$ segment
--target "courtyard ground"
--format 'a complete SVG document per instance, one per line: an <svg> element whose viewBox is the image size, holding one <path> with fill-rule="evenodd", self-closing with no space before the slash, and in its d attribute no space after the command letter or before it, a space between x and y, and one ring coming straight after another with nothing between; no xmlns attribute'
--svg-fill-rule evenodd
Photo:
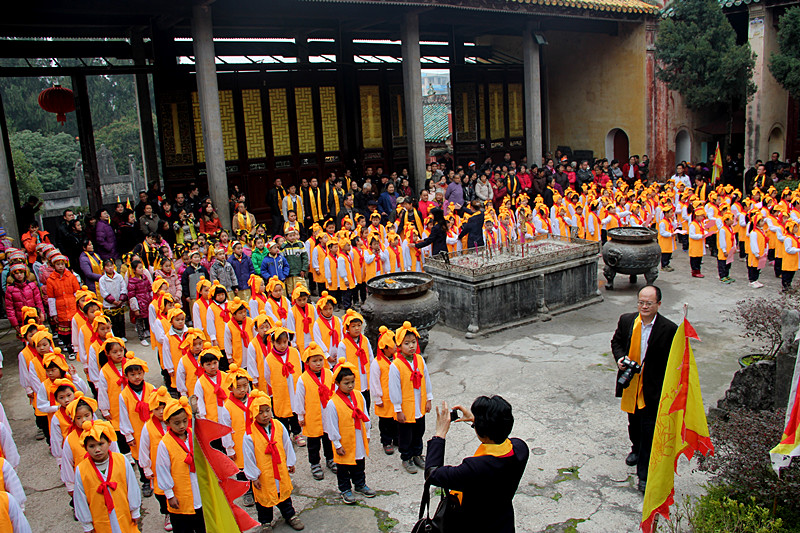
<svg viewBox="0 0 800 533"><path fill-rule="evenodd" d="M459 332L437 326L432 332L427 354L436 403L470 403L479 395L501 394L514 406L515 426L512 435L525 440L531 448L530 460L514 501L517 531L635 532L641 517L642 496L635 488L635 469L623 464L629 448L625 417L614 394L615 368L609 345L619 314L636 310L636 287L630 286L626 277L617 277L616 291L604 291L604 279L598 274L604 301L566 314L485 337L468 340ZM662 314L676 322L681 320L683 303L689 304L689 318L703 342L693 342L706 409L722 397L737 367L737 357L747 353L748 342L740 337L735 325L724 320L722 312L743 298L777 294L781 284L766 269L762 275L765 288L755 291L747 285L745 264L736 260L732 274L738 281L730 286L719 283L714 262L705 257L705 279L690 278L686 253L676 252L674 273L662 273L657 283L663 290ZM399 454L386 457L379 445L376 426L372 428L372 453L367 462L367 481L380 495L351 508L338 499L334 475L327 469L325 481L312 480L305 449L299 447L293 502L308 531L318 533L351 532L410 531L416 519L423 482L423 474L409 475L401 469ZM18 472L28 497L26 512L34 532L82 530L72 519L67 494L59 478L58 469L44 441L36 441L32 410L18 382L16 356L20 347L4 320L5 330L0 341L5 360L0 392L22 458ZM473 454L479 443L470 427L454 423L447 440L446 460L452 465ZM692 470L697 465L681 460L676 485L676 501L702 493L706 475ZM144 532L164 531L155 498L144 499ZM149 380L157 386L161 384L155 352L132 341L130 347L151 365ZM427 417L426 441L434 432L435 414ZM279 518L275 532L291 531ZM135 332L129 327L129 339L135 338Z"/></svg>

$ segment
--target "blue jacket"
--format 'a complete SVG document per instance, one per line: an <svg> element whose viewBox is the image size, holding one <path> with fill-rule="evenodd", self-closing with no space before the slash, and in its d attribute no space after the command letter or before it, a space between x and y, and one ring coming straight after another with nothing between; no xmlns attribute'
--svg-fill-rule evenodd
<svg viewBox="0 0 800 533"><path fill-rule="evenodd" d="M290 269L289 265L286 259L282 254L278 254L274 259L271 255L267 255L263 260L260 268L262 277L267 281L273 276L277 276L282 282L289 275Z"/></svg>
<svg viewBox="0 0 800 533"><path fill-rule="evenodd" d="M237 283L239 290L243 290L247 288L250 275L254 274L255 272L252 262L247 256L243 254L241 260L236 259L235 255L231 254L228 261L232 266L237 278Z"/></svg>

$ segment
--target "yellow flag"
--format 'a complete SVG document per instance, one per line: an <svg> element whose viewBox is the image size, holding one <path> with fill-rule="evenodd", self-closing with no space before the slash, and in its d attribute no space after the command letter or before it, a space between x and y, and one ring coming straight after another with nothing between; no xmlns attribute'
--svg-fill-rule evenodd
<svg viewBox="0 0 800 533"><path fill-rule="evenodd" d="M669 519L669 506L674 502L674 476L679 456L684 455L690 460L697 450L705 456L713 454L713 446L710 439L701 392L698 373L689 338L698 339L697 334L685 318L674 337L669 356L658 412L651 452L646 490L643 505L641 528L644 533L652 533L657 513Z"/></svg>
<svg viewBox="0 0 800 533"><path fill-rule="evenodd" d="M131 207L130 199L127 199L126 203L126 207L128 210L132 210L132 205Z"/></svg>
<svg viewBox="0 0 800 533"><path fill-rule="evenodd" d="M720 148L717 142L713 165L712 176L712 184L716 185L720 180L722 175L723 167Z"/></svg>

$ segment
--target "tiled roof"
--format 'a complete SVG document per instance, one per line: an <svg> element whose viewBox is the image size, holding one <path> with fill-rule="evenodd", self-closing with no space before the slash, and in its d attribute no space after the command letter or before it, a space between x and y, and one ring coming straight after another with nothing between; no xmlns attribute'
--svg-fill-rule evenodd
<svg viewBox="0 0 800 533"><path fill-rule="evenodd" d="M760 0L718 0L720 7L724 9L743 5L747 5L760 2ZM677 0L667 0L660 12L661 18L669 18L674 16L675 10L674 5Z"/></svg>
<svg viewBox="0 0 800 533"><path fill-rule="evenodd" d="M560 7L583 9L595 11L603 11L625 13L657 13L659 9L657 5L654 5L641 0L505 0L508 2Z"/></svg>
<svg viewBox="0 0 800 533"><path fill-rule="evenodd" d="M720 7L727 8L743 5L741 4L747 5L753 3L758 3L760 0L719 0Z"/></svg>
<svg viewBox="0 0 800 533"><path fill-rule="evenodd" d="M423 117L425 142L429 142L434 143L443 142L450 138L448 115L450 111L448 106L444 104L427 104L423 106Z"/></svg>

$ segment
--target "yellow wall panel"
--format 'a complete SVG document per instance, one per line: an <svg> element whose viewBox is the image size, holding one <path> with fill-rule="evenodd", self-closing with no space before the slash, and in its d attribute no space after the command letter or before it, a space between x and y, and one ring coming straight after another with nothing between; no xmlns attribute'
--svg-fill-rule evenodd
<svg viewBox="0 0 800 533"><path fill-rule="evenodd" d="M361 114L362 140L364 148L383 148L382 128L380 102L379 86L375 85L369 86L360 86L360 102Z"/></svg>
<svg viewBox="0 0 800 533"><path fill-rule="evenodd" d="M194 128L197 162L200 163L204 163L205 161L204 147L202 127L198 93L196 92L192 92L192 111L194 124Z"/></svg>
<svg viewBox="0 0 800 533"><path fill-rule="evenodd" d="M489 85L489 114L490 140L505 139L505 125L504 108L505 104L503 90L503 85L493 83Z"/></svg>
<svg viewBox="0 0 800 533"><path fill-rule="evenodd" d="M234 114L233 99L233 94L231 90L220 90L219 95L221 122L223 137L223 145L226 160L234 160L238 159L238 150L236 130L236 123Z"/></svg>
<svg viewBox="0 0 800 533"><path fill-rule="evenodd" d="M337 107L335 87L319 87L320 101L320 109L322 126L323 142L323 151L339 151L339 136Z"/></svg>
<svg viewBox="0 0 800 533"><path fill-rule="evenodd" d="M242 99L246 139L246 143L248 158L261 158L266 157L264 132L261 101L259 89L242 90Z"/></svg>
<svg viewBox="0 0 800 533"><path fill-rule="evenodd" d="M312 92L310 87L298 87L294 89L295 95L295 106L298 134L298 146L300 153L306 153L317 152L314 122L314 113L312 97Z"/></svg>
<svg viewBox="0 0 800 533"><path fill-rule="evenodd" d="M509 137L524 137L524 122L523 99L523 87L521 83L509 83L508 90L509 128Z"/></svg>
<svg viewBox="0 0 800 533"><path fill-rule="evenodd" d="M291 148L288 117L288 106L286 89L282 88L274 88L269 90L269 98L272 136L274 156L278 157L291 155Z"/></svg>

